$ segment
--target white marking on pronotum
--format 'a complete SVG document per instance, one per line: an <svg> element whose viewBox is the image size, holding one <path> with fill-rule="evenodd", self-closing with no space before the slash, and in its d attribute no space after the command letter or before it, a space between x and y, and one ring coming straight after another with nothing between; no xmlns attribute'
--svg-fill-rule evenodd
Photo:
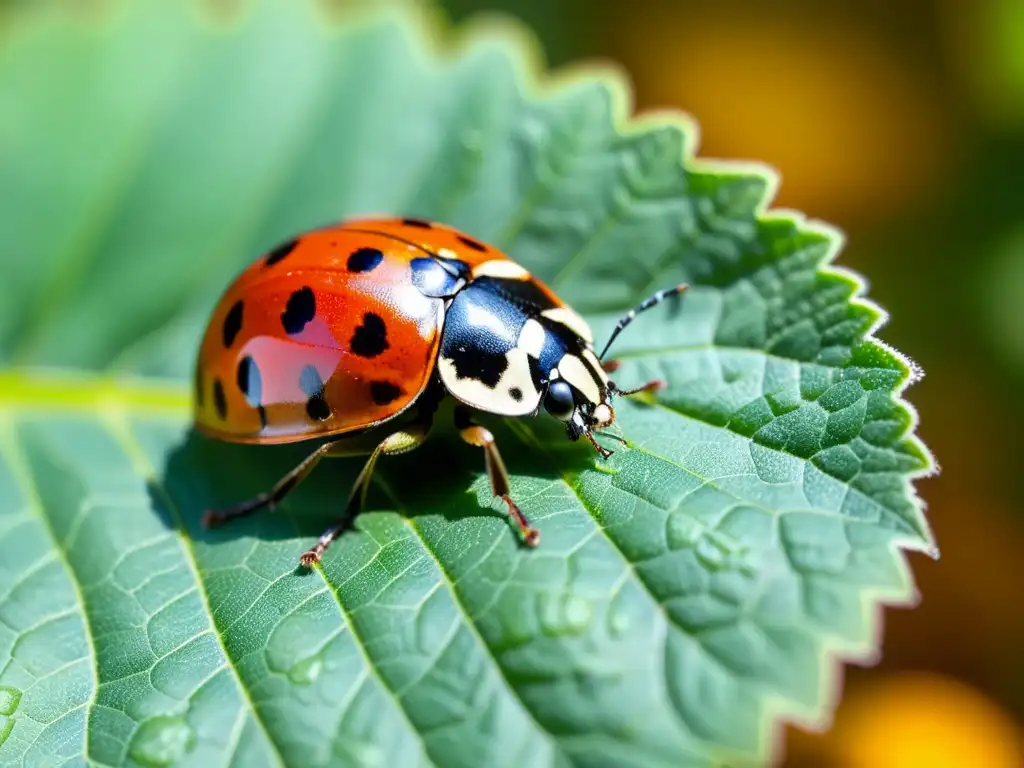
<svg viewBox="0 0 1024 768"><path fill-rule="evenodd" d="M527 320L522 329L517 344L518 347L534 358L539 358L543 349L546 331L542 325L532 318Z"/></svg>
<svg viewBox="0 0 1024 768"><path fill-rule="evenodd" d="M568 307L556 307L542 311L542 316L554 322L564 326L588 343L593 344L593 335L589 326L583 318L574 310Z"/></svg>
<svg viewBox="0 0 1024 768"><path fill-rule="evenodd" d="M507 367L495 386L491 388L477 378L459 378L454 363L451 359L442 357L438 361L438 368L444 385L453 396L470 406L487 412L510 416L525 415L534 411L539 403L540 395L532 378L527 353L522 349L517 347L506 353ZM509 391L513 389L518 389L522 395L520 400L513 399Z"/></svg>
<svg viewBox="0 0 1024 768"><path fill-rule="evenodd" d="M472 273L473 277L488 277L512 279L525 279L530 277L530 273L524 268L516 262L509 259L494 259L478 265L472 269Z"/></svg>
<svg viewBox="0 0 1024 768"><path fill-rule="evenodd" d="M508 328L500 319L487 309L479 306L468 300L464 305L467 316L468 323L476 329L485 329L499 338L509 343L513 341Z"/></svg>
<svg viewBox="0 0 1024 768"><path fill-rule="evenodd" d="M609 378L600 361L592 350L588 348L583 348L582 355L593 368L594 373L599 377L603 385L607 385Z"/></svg>
<svg viewBox="0 0 1024 768"><path fill-rule="evenodd" d="M602 398L599 387L593 376L581 359L573 354L565 354L560 361L558 368L563 378L592 403L600 403Z"/></svg>

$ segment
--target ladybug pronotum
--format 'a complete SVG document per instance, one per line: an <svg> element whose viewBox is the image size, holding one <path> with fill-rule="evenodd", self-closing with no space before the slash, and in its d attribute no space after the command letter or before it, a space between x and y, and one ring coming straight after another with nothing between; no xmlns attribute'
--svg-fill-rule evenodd
<svg viewBox="0 0 1024 768"><path fill-rule="evenodd" d="M613 397L662 388L660 380L626 392L609 379L615 361L600 362L613 341L637 314L686 289L686 284L660 291L621 318L600 355L595 353L589 324L539 280L502 252L453 228L420 219L356 219L304 233L276 247L249 266L231 283L213 312L200 347L196 369L195 419L198 432L228 442L272 444L330 437L268 491L232 507L206 512L204 524L211 526L276 505L326 456L352 455L351 438L377 428L384 434L353 485L343 514L299 560L305 567L314 564L360 510L378 456L410 451L424 443L438 406L447 395L456 399L455 424L463 441L483 449L493 495L504 500L525 544L536 547L540 536L511 498L507 473L491 432L473 421L473 411L516 417L537 415L541 408L564 423L569 439L587 438L604 459L612 453L595 440L595 433L614 422ZM402 415L402 425L387 429Z"/></svg>

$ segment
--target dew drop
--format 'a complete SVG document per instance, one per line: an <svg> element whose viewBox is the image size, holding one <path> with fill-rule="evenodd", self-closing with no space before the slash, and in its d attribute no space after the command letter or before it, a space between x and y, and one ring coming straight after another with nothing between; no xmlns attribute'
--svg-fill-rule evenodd
<svg viewBox="0 0 1024 768"><path fill-rule="evenodd" d="M16 688L8 686L0 686L0 715L10 716L14 714L17 709L22 697L23 692Z"/></svg>
<svg viewBox="0 0 1024 768"><path fill-rule="evenodd" d="M314 656L297 662L289 671L288 674L289 679L294 683L298 685L308 685L314 682L320 675L323 670L324 664L322 659L318 656Z"/></svg>
<svg viewBox="0 0 1024 768"><path fill-rule="evenodd" d="M385 764L385 756L382 750L374 744L350 740L345 740L341 749L335 749L335 753L350 759L345 761L367 768L374 768Z"/></svg>
<svg viewBox="0 0 1024 768"><path fill-rule="evenodd" d="M541 597L538 604L538 617L544 632L550 636L572 635L583 633L592 621L593 609L590 601L577 595L567 594L557 595L545 593Z"/></svg>
<svg viewBox="0 0 1024 768"><path fill-rule="evenodd" d="M609 628L610 632L613 637L620 638L626 634L630 626L630 621L625 612L619 611L612 614L609 621Z"/></svg>
<svg viewBox="0 0 1024 768"><path fill-rule="evenodd" d="M667 542L670 549L674 550L694 547L703 532L703 526L694 518L679 512L674 512L669 515L667 522Z"/></svg>
<svg viewBox="0 0 1024 768"><path fill-rule="evenodd" d="M717 571L725 568L728 563L729 555L721 543L711 536L703 536L697 542L695 553L697 558L708 570Z"/></svg>
<svg viewBox="0 0 1024 768"><path fill-rule="evenodd" d="M195 734L183 717L157 716L144 721L132 740L129 749L130 756L139 763L156 768L162 768L176 762L195 746Z"/></svg>
<svg viewBox="0 0 1024 768"><path fill-rule="evenodd" d="M571 632L583 632L591 622L593 611L590 601L576 595L568 595L564 598L563 609L563 618L566 629Z"/></svg>

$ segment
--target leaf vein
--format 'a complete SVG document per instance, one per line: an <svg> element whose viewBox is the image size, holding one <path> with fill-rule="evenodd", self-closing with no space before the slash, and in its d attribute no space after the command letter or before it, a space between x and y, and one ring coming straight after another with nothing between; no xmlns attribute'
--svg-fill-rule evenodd
<svg viewBox="0 0 1024 768"><path fill-rule="evenodd" d="M410 517L409 510L402 505L393 491L378 472L374 477L374 482L383 489L401 514L403 522L415 535L426 555L432 560L452 599L462 615L467 618L465 626L480 648L485 649L487 657L513 699L537 730L549 743L555 757L566 757L555 736L538 721L536 717L507 676L504 669L494 654L494 650L486 640L475 623L473 615L463 601L450 574L414 520Z"/></svg>
<svg viewBox="0 0 1024 768"><path fill-rule="evenodd" d="M430 759L421 730L417 728L404 704L387 684L369 653L366 646L365 641L351 617L351 613L344 603L339 590L336 590L318 564L313 568L321 577L335 601L341 617L348 628L355 648L362 659L365 672L376 681L380 688L392 701L396 710L420 745L423 754L428 756L431 765L435 764Z"/></svg>

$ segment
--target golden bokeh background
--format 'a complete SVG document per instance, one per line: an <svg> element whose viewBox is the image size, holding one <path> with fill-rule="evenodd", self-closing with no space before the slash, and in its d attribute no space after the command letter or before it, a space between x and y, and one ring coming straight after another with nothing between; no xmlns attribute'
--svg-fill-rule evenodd
<svg viewBox="0 0 1024 768"><path fill-rule="evenodd" d="M927 374L906 393L921 417L919 433L936 455L942 472L919 483L942 558L910 557L922 600L915 608L885 611L880 662L870 667L846 667L843 698L824 735L787 728L780 765L851 768L1018 768L1024 765L1024 446L1024 144L1024 0L776 0L772 2L713 0L443 0L454 21L497 10L524 20L539 35L548 63L612 60L633 78L637 111L683 108L701 125L700 157L764 160L782 173L776 203L840 226L848 238L838 262L865 275L872 297L893 315L879 336L913 358Z"/></svg>

